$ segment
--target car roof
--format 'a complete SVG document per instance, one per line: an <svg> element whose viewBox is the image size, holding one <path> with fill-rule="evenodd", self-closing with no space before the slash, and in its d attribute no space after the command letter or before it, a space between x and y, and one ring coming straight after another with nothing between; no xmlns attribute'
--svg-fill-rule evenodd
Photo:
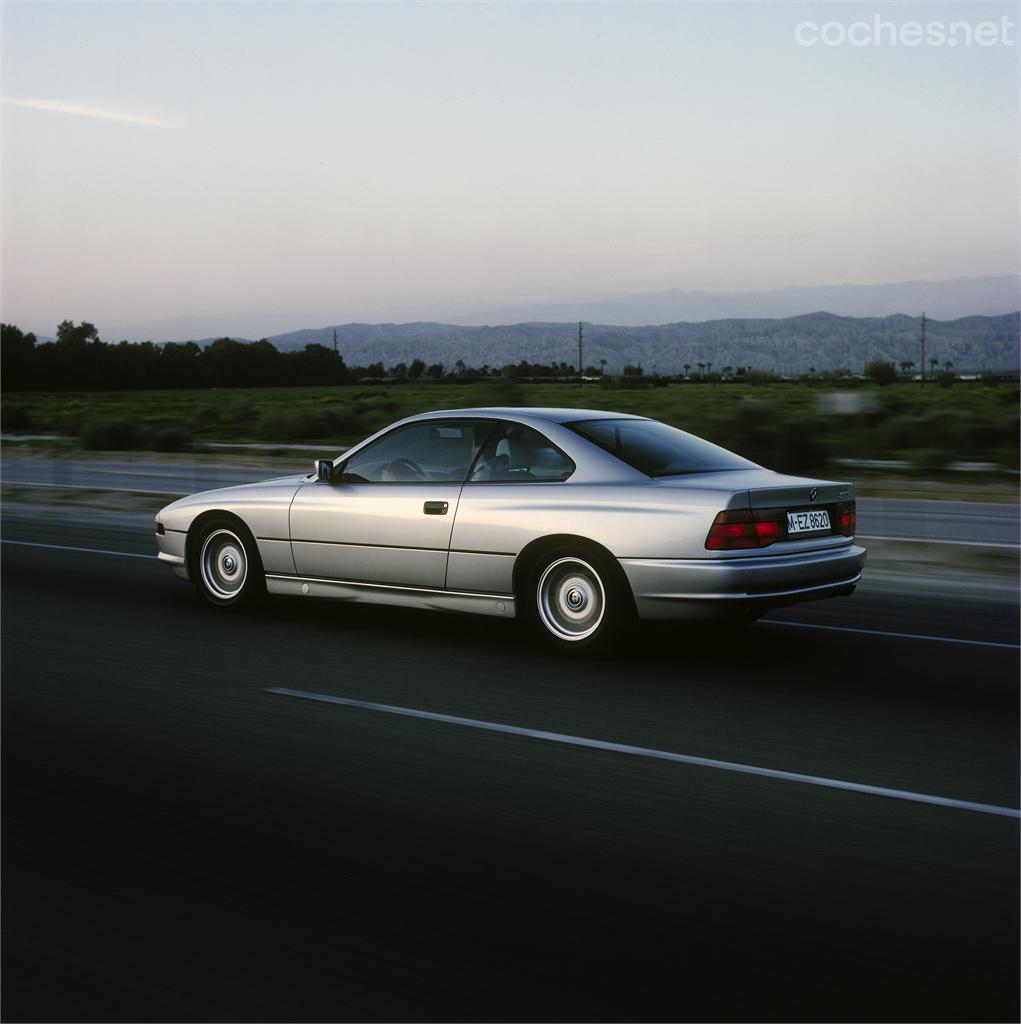
<svg viewBox="0 0 1021 1024"><path fill-rule="evenodd" d="M628 419L644 418L633 414L589 409L546 407L477 407L469 408L439 410L408 418L414 419L440 417L447 418L453 417L478 416L508 418L526 418L542 420L558 423L573 422L578 420L615 418Z"/></svg>
<svg viewBox="0 0 1021 1024"><path fill-rule="evenodd" d="M397 427L438 420L469 419L504 420L528 426L538 431L563 449L577 465L579 473L592 472L601 480L648 480L647 476L597 445L573 432L565 424L588 419L647 419L626 414L599 410L545 407L514 407L488 406L470 408L437 410L407 417L380 430L337 457L338 461L347 458Z"/></svg>

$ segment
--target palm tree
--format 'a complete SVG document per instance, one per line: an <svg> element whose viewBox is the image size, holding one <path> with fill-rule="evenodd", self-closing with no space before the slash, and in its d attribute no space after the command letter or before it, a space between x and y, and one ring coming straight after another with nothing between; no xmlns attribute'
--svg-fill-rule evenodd
<svg viewBox="0 0 1021 1024"><path fill-rule="evenodd" d="M913 368L915 364L913 361L907 360L902 360L899 365L901 370L905 375L909 373Z"/></svg>
<svg viewBox="0 0 1021 1024"><path fill-rule="evenodd" d="M691 364L686 362L683 366L684 375L686 379L687 379Z"/></svg>
<svg viewBox="0 0 1021 1024"><path fill-rule="evenodd" d="M696 363L697 369L698 367L700 377L702 376L706 365L705 362L700 361Z"/></svg>
<svg viewBox="0 0 1021 1024"><path fill-rule="evenodd" d="M940 362L938 358L933 357L929 360L932 372L934 373Z"/></svg>
<svg viewBox="0 0 1021 1024"><path fill-rule="evenodd" d="M711 361L706 364L707 368L707 372L710 376L711 375L712 363Z"/></svg>
<svg viewBox="0 0 1021 1024"><path fill-rule="evenodd" d="M949 373L953 368L954 365L953 362L948 360L949 361L944 361L943 366L945 371Z"/></svg>

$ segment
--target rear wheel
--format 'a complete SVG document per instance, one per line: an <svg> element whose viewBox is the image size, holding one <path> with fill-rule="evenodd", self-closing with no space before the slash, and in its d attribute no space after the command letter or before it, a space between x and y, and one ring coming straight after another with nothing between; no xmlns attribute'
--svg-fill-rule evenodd
<svg viewBox="0 0 1021 1024"><path fill-rule="evenodd" d="M197 538L194 558L193 577L200 594L210 605L225 609L250 605L265 592L262 566L254 540L245 528L236 523L224 520L206 524Z"/></svg>
<svg viewBox="0 0 1021 1024"><path fill-rule="evenodd" d="M548 552L533 562L523 581L520 597L523 615L535 635L547 645L559 650L574 651L605 647L614 640L619 640L634 618L633 599L620 567L607 556L565 548Z"/></svg>

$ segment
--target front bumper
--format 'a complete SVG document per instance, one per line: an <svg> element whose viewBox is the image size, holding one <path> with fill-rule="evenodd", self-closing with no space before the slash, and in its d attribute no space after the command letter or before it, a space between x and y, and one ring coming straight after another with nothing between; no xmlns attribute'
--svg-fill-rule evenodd
<svg viewBox="0 0 1021 1024"><path fill-rule="evenodd" d="M860 579L866 556L865 548L850 543L840 547L766 557L750 557L690 559L621 559L621 565L630 582L639 616L645 619L697 618L717 617L737 605L771 607L849 594Z"/></svg>
<svg viewBox="0 0 1021 1024"><path fill-rule="evenodd" d="M174 573L180 578L186 580L190 579L186 562L185 551L187 534L185 532L166 529L164 533L156 533L155 537L157 545L159 561L170 566Z"/></svg>

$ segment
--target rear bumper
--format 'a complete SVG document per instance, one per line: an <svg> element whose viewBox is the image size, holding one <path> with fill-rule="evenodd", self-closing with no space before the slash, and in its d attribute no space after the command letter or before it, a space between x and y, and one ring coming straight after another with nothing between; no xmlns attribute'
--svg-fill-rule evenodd
<svg viewBox="0 0 1021 1024"><path fill-rule="evenodd" d="M676 560L654 559L621 559L621 565L630 582L639 616L647 619L716 617L739 605L770 607L849 594L860 579L866 556L865 549L852 543L838 548L772 557Z"/></svg>

